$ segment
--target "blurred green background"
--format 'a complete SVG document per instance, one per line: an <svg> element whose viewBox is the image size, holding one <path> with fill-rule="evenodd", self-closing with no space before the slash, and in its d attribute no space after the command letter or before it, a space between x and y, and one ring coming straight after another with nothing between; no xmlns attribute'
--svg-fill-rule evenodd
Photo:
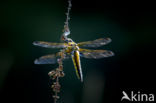
<svg viewBox="0 0 156 103"><path fill-rule="evenodd" d="M139 90L153 92L155 88L154 83L154 67L155 69L154 61L155 53L156 27L155 12L152 3L147 2L119 1L102 1L98 0L94 1L73 0L72 2L73 6L71 12L70 28L71 32L70 37L76 42L88 41L104 37L109 37L112 39L112 43L96 49L104 49L111 50L115 53L114 57L95 60L81 58L81 62L84 76L84 81L82 84L76 77L73 65L71 60L64 61L64 69L66 76L61 79L62 90L60 94L61 98L58 102L69 103L101 103L120 102L122 90ZM5 103L7 102L40 103L53 103L52 92L50 86L52 82L47 74L51 70L57 67L57 65L34 65L33 62L37 57L51 53L55 53L59 51L58 49L49 49L32 46L33 41L40 41L60 42L60 38L66 16L65 13L67 10L67 0L32 0L22 0L24 1L16 0L13 1L9 0L0 3L1 12L0 23L1 32L0 43L0 92Z"/></svg>

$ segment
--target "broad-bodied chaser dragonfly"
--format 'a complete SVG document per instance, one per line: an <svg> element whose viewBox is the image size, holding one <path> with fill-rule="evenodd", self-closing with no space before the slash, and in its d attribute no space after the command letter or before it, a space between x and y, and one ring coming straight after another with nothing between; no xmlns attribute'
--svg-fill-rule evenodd
<svg viewBox="0 0 156 103"><path fill-rule="evenodd" d="M60 48L63 53L65 54L65 58L63 59L69 59L67 58L71 57L75 68L77 77L82 81L83 81L82 69L81 66L80 57L82 57L92 59L99 59L101 58L113 56L115 54L111 51L107 50L99 50L83 49L79 47L99 47L107 44L111 42L111 39L109 38L103 38L97 39L93 41L88 41L84 42L76 43L70 38L69 38L66 36L62 36L62 41L63 39L64 43L56 43L41 41L37 41L33 42L34 45L47 48ZM60 53L59 52L55 54L52 54L40 57L40 58L35 60L34 63L37 64L53 64L57 63L57 59L60 57Z"/></svg>

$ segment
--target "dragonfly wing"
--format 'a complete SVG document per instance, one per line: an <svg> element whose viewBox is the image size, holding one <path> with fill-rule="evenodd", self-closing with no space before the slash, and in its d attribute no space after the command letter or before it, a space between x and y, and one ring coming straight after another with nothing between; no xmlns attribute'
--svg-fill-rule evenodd
<svg viewBox="0 0 156 103"><path fill-rule="evenodd" d="M57 61L60 57L61 53L60 55L60 52L59 52L55 54L53 54L42 56L34 61L34 64L53 64L57 63ZM66 59L70 58L70 56L65 54L64 57L64 59Z"/></svg>
<svg viewBox="0 0 156 103"><path fill-rule="evenodd" d="M97 39L93 41L89 41L83 42L78 43L78 46L85 47L99 47L107 44L111 42L111 39L109 38L99 38L101 39Z"/></svg>
<svg viewBox="0 0 156 103"><path fill-rule="evenodd" d="M53 54L49 55L43 56L39 58L34 61L34 64L53 64L57 63L57 58L55 54Z"/></svg>
<svg viewBox="0 0 156 103"><path fill-rule="evenodd" d="M41 41L37 41L33 42L33 45L39 46L47 48L65 48L67 44L65 43L54 43Z"/></svg>
<svg viewBox="0 0 156 103"><path fill-rule="evenodd" d="M91 59L99 59L107 57L110 57L114 55L115 54L111 51L107 50L95 50L83 49L78 50L80 51L82 57L83 57Z"/></svg>

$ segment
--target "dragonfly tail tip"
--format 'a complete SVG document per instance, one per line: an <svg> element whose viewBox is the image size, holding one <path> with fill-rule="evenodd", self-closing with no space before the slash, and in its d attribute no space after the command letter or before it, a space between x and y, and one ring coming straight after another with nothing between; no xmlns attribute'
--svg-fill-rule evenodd
<svg viewBox="0 0 156 103"><path fill-rule="evenodd" d="M80 78L80 81L83 82L83 78Z"/></svg>

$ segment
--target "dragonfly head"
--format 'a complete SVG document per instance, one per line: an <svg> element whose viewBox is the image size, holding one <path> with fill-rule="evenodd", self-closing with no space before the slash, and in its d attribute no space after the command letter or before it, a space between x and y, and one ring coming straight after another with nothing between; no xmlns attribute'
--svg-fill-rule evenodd
<svg viewBox="0 0 156 103"><path fill-rule="evenodd" d="M70 38L67 38L67 42L69 43L74 41Z"/></svg>

